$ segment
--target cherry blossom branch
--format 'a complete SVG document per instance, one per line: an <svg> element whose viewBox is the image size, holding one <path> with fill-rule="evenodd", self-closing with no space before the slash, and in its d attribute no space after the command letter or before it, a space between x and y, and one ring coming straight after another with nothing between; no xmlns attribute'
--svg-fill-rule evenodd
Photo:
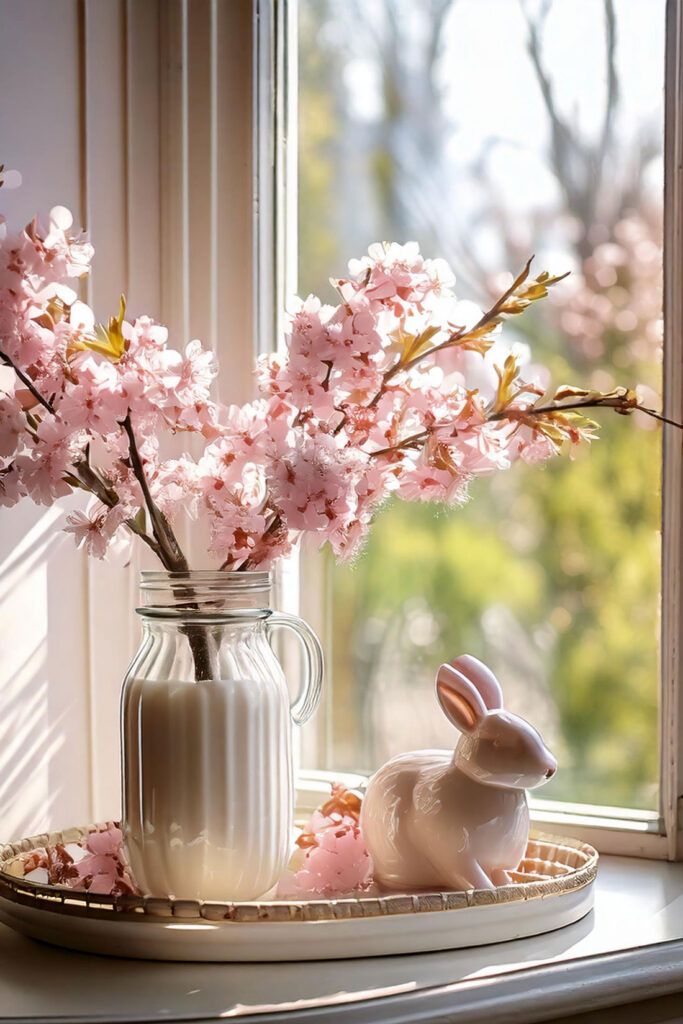
<svg viewBox="0 0 683 1024"><path fill-rule="evenodd" d="M471 328L458 328L454 331L442 342L420 353L402 365L400 359L385 376L383 386L398 373L413 368L425 359L432 356L457 343L461 343L471 335L475 335L499 316L507 303L511 299L515 292L528 277L533 257L531 256L520 273L508 288ZM377 394L368 407L372 407L379 399L382 394ZM556 280L564 278L566 274Z"/></svg>
<svg viewBox="0 0 683 1024"><path fill-rule="evenodd" d="M107 507L112 508L119 504L120 498L113 489L101 479L88 463L87 459L74 463L74 477L70 482L72 486L76 485L97 497ZM29 376L20 369L7 353L0 349L0 360L14 371L18 378L38 403L54 417L58 415L53 405L38 389ZM162 551L158 543L136 524L133 518L125 519L125 525L146 544L163 562ZM33 427L35 423L29 411L24 410L28 423Z"/></svg>
<svg viewBox="0 0 683 1024"><path fill-rule="evenodd" d="M452 346L463 343L470 337L475 336L487 326L497 320L503 312L507 304L521 285L527 280L534 257L531 256L521 271L506 290L471 328L458 327L443 341L436 345L426 349L404 363L401 356L385 373L379 389L365 407L370 409L375 407L384 395L391 380L400 373L412 369L424 360L433 356ZM332 433L337 434L344 428L349 416L344 412L341 420ZM551 280L555 283L567 276L566 274Z"/></svg>
<svg viewBox="0 0 683 1024"><path fill-rule="evenodd" d="M74 464L76 475L70 483L87 491L97 497L99 501L110 509L116 507L121 501L116 491L101 478L85 459ZM154 538L138 525L134 518L130 517L123 521L128 529L143 541L163 563L163 552Z"/></svg>
<svg viewBox="0 0 683 1024"><path fill-rule="evenodd" d="M631 396L626 390L623 394L614 394L589 396L572 402L552 402L543 406L536 406L509 408L495 412L487 417L488 421L517 420L531 416L536 417L566 411L576 411L591 408L611 408L621 415L628 415L635 411L639 411L648 416L679 429L683 429L683 424L667 417L657 411L643 405L635 398Z"/></svg>
<svg viewBox="0 0 683 1024"><path fill-rule="evenodd" d="M164 555L162 559L166 568L170 571L177 571L184 572L188 571L188 564L171 527L167 520L154 502L149 486L132 425L129 411L121 425L129 440L129 451L131 467L141 489L146 507L149 514L154 536Z"/></svg>
<svg viewBox="0 0 683 1024"><path fill-rule="evenodd" d="M129 453L132 470L140 485L152 525L153 532L160 549L160 557L167 570L173 572L190 573L187 560L181 549L171 525L153 500L132 425L129 411L121 424L129 440ZM187 636L195 667L195 677L197 681L207 681L217 677L217 669L210 643L210 638L202 624L189 622L180 626L180 630ZM190 584L172 582L171 587L175 594L186 602L187 606L194 611L200 610L196 592Z"/></svg>
<svg viewBox="0 0 683 1024"><path fill-rule="evenodd" d="M426 440L437 428L435 426L409 436L395 445L385 447L368 453L371 457L376 457L419 446L421 442Z"/></svg>
<svg viewBox="0 0 683 1024"><path fill-rule="evenodd" d="M265 530L262 540L272 535L282 526L283 522L282 516L273 509L273 518ZM243 563L237 567L236 571L248 571L251 567L251 562L248 556ZM228 558L220 567L220 570L227 569L229 562Z"/></svg>
<svg viewBox="0 0 683 1024"><path fill-rule="evenodd" d="M12 368L20 380L33 396L37 402L53 415L56 415L54 407L37 389L32 381L14 362L4 351L0 350L0 358L6 366Z"/></svg>
<svg viewBox="0 0 683 1024"><path fill-rule="evenodd" d="M151 549L169 571L188 572L188 564L169 523L153 501L132 426L129 412L121 425L128 437L131 468L141 488L152 526L153 538L131 518L125 520L125 525ZM119 504L119 496L90 465L87 456L73 464L74 475L70 483L80 487L96 496L106 507L112 508ZM212 657L208 638L200 625L189 624L183 627L192 651L197 679L210 679L214 677ZM53 404L43 396L28 375L24 373L4 351L0 350L0 359L13 369L19 379L39 404L53 416L59 418ZM175 586L176 593L188 600L189 606L198 611L195 591L190 586Z"/></svg>
<svg viewBox="0 0 683 1024"><path fill-rule="evenodd" d="M600 395L589 395L571 402L559 400L544 405L512 407L490 413L486 417L487 422L514 421L522 421L532 417L540 418L558 413L595 408L611 408L621 415L629 415L636 410L659 421L683 430L683 424L665 416L661 413L641 404L631 391L624 389L623 393ZM418 448L431 436L449 427L448 423L437 423L431 427L415 433L392 445L366 453L373 457L378 457L413 448Z"/></svg>

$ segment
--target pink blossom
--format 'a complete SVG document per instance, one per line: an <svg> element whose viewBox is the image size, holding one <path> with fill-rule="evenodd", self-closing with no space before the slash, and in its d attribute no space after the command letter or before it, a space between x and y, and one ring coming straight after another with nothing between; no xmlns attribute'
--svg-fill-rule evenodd
<svg viewBox="0 0 683 1024"><path fill-rule="evenodd" d="M22 485L36 504L50 505L57 498L70 494L71 486L65 478L72 471L74 462L82 456L82 449L85 438L79 434L70 434L63 422L48 417L40 423L37 429L35 439L31 441L26 455L17 456L15 466L22 479Z"/></svg>
<svg viewBox="0 0 683 1024"><path fill-rule="evenodd" d="M516 450L523 461L533 465L545 461L556 453L553 444L547 437L537 436L536 438L525 443L522 439L517 442Z"/></svg>
<svg viewBox="0 0 683 1024"><path fill-rule="evenodd" d="M72 843L66 844L59 843L35 850L22 857L24 877L34 878L38 871L45 871L45 882L51 885L102 895L117 895L136 892L136 887L124 856L122 832L118 827L111 825L104 830L92 832L77 844Z"/></svg>
<svg viewBox="0 0 683 1024"><path fill-rule="evenodd" d="M59 280L64 277L71 278L80 278L88 273L94 252L93 248L82 235L72 235L68 233L73 224L73 218L69 210L64 207L56 206L50 212L48 233L41 242L37 232L33 235L34 244L48 256L53 280Z"/></svg>
<svg viewBox="0 0 683 1024"><path fill-rule="evenodd" d="M77 509L66 516L65 532L72 533L76 542L76 547L82 547L90 556L103 559L127 516L126 510L119 505L111 509L97 501L90 506L88 513Z"/></svg>
<svg viewBox="0 0 683 1024"><path fill-rule="evenodd" d="M321 809L314 812L297 841L298 850L293 856L288 870L279 882L277 893L278 898L291 899L310 898L315 895L330 897L349 895L367 890L372 881L372 864L361 834L359 823L360 799L340 784L333 784L332 797Z"/></svg>
<svg viewBox="0 0 683 1024"><path fill-rule="evenodd" d="M479 426L461 431L457 438L457 453L460 465L464 471L473 475L487 474L497 470L504 470L510 468L511 460L509 449L509 434L497 424L486 423Z"/></svg>
<svg viewBox="0 0 683 1024"><path fill-rule="evenodd" d="M85 429L94 434L107 434L116 429L118 423L124 419L128 408L127 400L121 390L115 366L106 360L97 360L90 355L77 364L74 374L76 379L75 383L67 383L57 405L58 416L73 429Z"/></svg>
<svg viewBox="0 0 683 1024"><path fill-rule="evenodd" d="M440 468L432 464L427 456L422 456L418 462L413 464L401 474L398 490L398 495L406 500L415 500L442 503L456 506L464 504L467 499L467 491L468 477L455 474L449 469Z"/></svg>
<svg viewBox="0 0 683 1024"><path fill-rule="evenodd" d="M77 880L70 886L77 889L83 889L94 894L111 895L134 892L135 886L123 854L123 838L121 830L113 825L100 832L92 832L85 838L85 847L88 853L76 862Z"/></svg>
<svg viewBox="0 0 683 1024"><path fill-rule="evenodd" d="M14 505L23 497L27 495L26 487L21 473L14 464L4 468L0 468L0 507L10 507Z"/></svg>
<svg viewBox="0 0 683 1024"><path fill-rule="evenodd" d="M233 492L227 492L226 499L220 505L214 507L214 514L210 517L211 529L210 549L229 567L241 565L246 559L253 557L255 564L261 564L263 560L255 555L261 543L268 524L267 516L261 511L241 502L239 497Z"/></svg>
<svg viewBox="0 0 683 1024"><path fill-rule="evenodd" d="M288 332L284 338L291 358L308 359L319 363L331 358L332 354L328 331L328 322L334 310L331 306L323 306L316 296L310 296L305 300L295 299L292 305Z"/></svg>
<svg viewBox="0 0 683 1024"><path fill-rule="evenodd" d="M192 518L196 518L201 494L199 465L186 456L180 458L163 461L156 470L150 482L150 487L156 504L166 517L172 520L183 510Z"/></svg>
<svg viewBox="0 0 683 1024"><path fill-rule="evenodd" d="M168 331L166 327L157 323L148 316L140 316L132 323L124 322L123 333L128 343L128 350L139 353L145 350L156 352L162 351L166 347L168 340Z"/></svg>
<svg viewBox="0 0 683 1024"><path fill-rule="evenodd" d="M188 343L179 367L179 380L173 386L174 391L173 398L177 400L180 407L195 406L209 401L211 384L217 373L216 359L213 352L204 349L200 341L196 339Z"/></svg>
<svg viewBox="0 0 683 1024"><path fill-rule="evenodd" d="M320 532L329 531L326 536L355 517L358 504L358 493L356 487L369 461L368 456L359 451L342 447L332 435L324 432L297 436L294 446L272 465L270 487L273 502L291 528L299 531Z"/></svg>
<svg viewBox="0 0 683 1024"><path fill-rule="evenodd" d="M101 856L113 856L119 853L122 847L123 839L123 835L121 829L115 826L111 826L105 830L90 832L85 839L85 844L88 850L93 854Z"/></svg>
<svg viewBox="0 0 683 1024"><path fill-rule="evenodd" d="M27 423L21 405L13 395L3 394L0 390L0 457L8 458L15 454L27 429Z"/></svg>
<svg viewBox="0 0 683 1024"><path fill-rule="evenodd" d="M349 269L353 277L352 282L340 282L344 296L349 291L362 292L373 305L384 304L399 315L412 306L422 307L433 296L449 294L455 279L448 265L442 260L426 260L421 256L417 243L412 242L404 245L375 243L369 247L368 256L360 260L350 260Z"/></svg>

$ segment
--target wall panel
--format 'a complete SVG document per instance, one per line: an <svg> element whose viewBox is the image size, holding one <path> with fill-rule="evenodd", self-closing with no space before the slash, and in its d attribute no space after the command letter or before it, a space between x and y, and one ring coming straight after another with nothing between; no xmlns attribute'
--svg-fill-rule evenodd
<svg viewBox="0 0 683 1024"><path fill-rule="evenodd" d="M127 292L131 315L144 311L161 317L159 277L158 54L158 4L151 0L129 4L122 0L0 0L0 161L23 172L22 188L2 194L2 207L11 225L21 225L35 212L59 203L71 207L76 223L86 226L97 248L92 274L82 289L101 320L116 309L120 290ZM24 503L20 508L0 511L0 832L5 837L118 814L118 697L121 678L137 642L132 568L89 562L57 528L70 500L49 511Z"/></svg>
<svg viewBox="0 0 683 1024"><path fill-rule="evenodd" d="M251 0L0 0L0 161L23 172L24 184L17 192L2 192L2 209L14 226L57 203L71 207L77 223L87 226L96 249L93 273L83 290L100 320L115 311L120 291L126 292L130 317L144 312L169 325L172 345L182 346L197 335L221 357L224 401L243 401L252 391L253 320L252 315ZM58 530L63 507L46 510L28 505L0 512L0 834L2 838L119 814L118 705L121 679L138 642L139 628L134 612L137 570L148 557L136 554L128 567L88 562ZM183 533L191 557L206 560L206 544L200 530L191 527Z"/></svg>
<svg viewBox="0 0 683 1024"><path fill-rule="evenodd" d="M7 838L89 815L91 805L88 670L87 573L84 556L74 551L71 539L54 531L66 505L47 510L25 503L18 508L0 511L0 833ZM46 213L55 204L70 206L77 221L85 217L80 92L81 62L78 0L25 0L21 3L2 0L0 7L0 161L23 172L24 184L19 190L2 193L2 209L11 225L20 226L38 210Z"/></svg>

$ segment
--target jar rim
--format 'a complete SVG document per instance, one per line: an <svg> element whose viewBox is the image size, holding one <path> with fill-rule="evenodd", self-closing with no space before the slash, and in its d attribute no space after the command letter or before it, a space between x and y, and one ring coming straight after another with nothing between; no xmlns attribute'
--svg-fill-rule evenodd
<svg viewBox="0 0 683 1024"><path fill-rule="evenodd" d="M179 584L193 584L201 587L219 590L225 593L240 593L270 589L272 582L272 572L263 570L247 571L204 570L171 571L162 570L142 570L139 574L139 588L145 592L164 590Z"/></svg>
<svg viewBox="0 0 683 1024"><path fill-rule="evenodd" d="M213 620L227 616L234 617L235 612L243 612L253 617L254 610L270 608L272 576L269 571L248 571L194 570L181 571L145 570L140 572L139 584L142 607L136 609L139 614L147 618L190 618L197 622L201 616Z"/></svg>

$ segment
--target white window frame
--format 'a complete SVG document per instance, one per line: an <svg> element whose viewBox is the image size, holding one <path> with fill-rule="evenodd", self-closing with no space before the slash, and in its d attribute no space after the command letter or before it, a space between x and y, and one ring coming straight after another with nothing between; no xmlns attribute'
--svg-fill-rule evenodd
<svg viewBox="0 0 683 1024"><path fill-rule="evenodd" d="M683 859L683 700L683 658L679 649L683 630L683 600L680 582L683 569L683 451L680 432L665 425L663 442L661 672L660 702L660 808L655 812L532 799L532 818L536 827L575 836L595 845L601 852L654 858ZM261 311L259 337L260 351L269 350L281 322L269 312L282 309L283 299L296 290L296 116L296 0L255 0L256 79L255 84L255 165L258 169L259 217L255 223L257 308ZM683 0L667 0L666 18L665 117L665 265L664 310L665 321L664 408L667 416L683 422ZM331 702L323 700L315 725L304 737L308 763L319 763L326 770L301 772L301 807L314 807L332 779L344 774L331 771ZM299 579L298 606L300 613L317 629L325 647L330 638L330 587L320 562L314 567L307 562L305 574L292 571L292 579ZM363 777L348 775L349 784L360 784ZM268 210L268 222L264 224L263 211Z"/></svg>

